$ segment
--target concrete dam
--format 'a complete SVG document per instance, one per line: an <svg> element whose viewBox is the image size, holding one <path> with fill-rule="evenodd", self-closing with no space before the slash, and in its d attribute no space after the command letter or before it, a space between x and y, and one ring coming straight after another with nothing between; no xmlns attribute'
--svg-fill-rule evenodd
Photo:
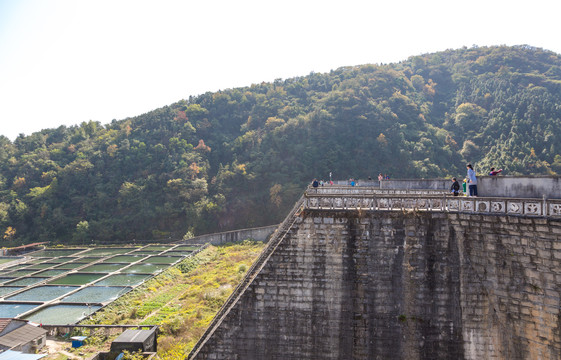
<svg viewBox="0 0 561 360"><path fill-rule="evenodd" d="M388 189L335 186L308 190L272 236L266 248L215 318L188 358L195 359L561 359L561 200L544 195L540 198L471 197L453 197L438 190Z"/></svg>

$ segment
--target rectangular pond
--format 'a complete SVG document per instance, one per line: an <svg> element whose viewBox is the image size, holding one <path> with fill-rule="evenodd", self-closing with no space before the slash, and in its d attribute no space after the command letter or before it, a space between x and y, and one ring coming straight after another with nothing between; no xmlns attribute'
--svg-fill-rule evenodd
<svg viewBox="0 0 561 360"><path fill-rule="evenodd" d="M8 286L0 286L0 297L6 295L15 291L18 290L22 289L24 287Z"/></svg>
<svg viewBox="0 0 561 360"><path fill-rule="evenodd" d="M109 302L115 300L132 289L131 287L118 287L96 286L89 286L61 299L61 302L93 303L104 303Z"/></svg>
<svg viewBox="0 0 561 360"><path fill-rule="evenodd" d="M161 252L169 249L173 246L159 245L150 245L141 249L144 251L157 251Z"/></svg>
<svg viewBox="0 0 561 360"><path fill-rule="evenodd" d="M3 272L11 271L24 268L29 266L33 264L27 263L21 263L19 264L18 264L4 268L2 271Z"/></svg>
<svg viewBox="0 0 561 360"><path fill-rule="evenodd" d="M77 257L62 257L58 258L52 258L47 261L50 263L57 263L57 264L69 262L75 260L79 258Z"/></svg>
<svg viewBox="0 0 561 360"><path fill-rule="evenodd" d="M22 270L39 270L57 266L60 264L58 263L52 263L48 262L50 263L45 263L33 264L29 266Z"/></svg>
<svg viewBox="0 0 561 360"><path fill-rule="evenodd" d="M103 273L101 274L84 273L72 273L57 279L50 281L49 280L49 284L75 285L84 285L91 282L96 280L108 274Z"/></svg>
<svg viewBox="0 0 561 360"><path fill-rule="evenodd" d="M74 286L50 286L46 285L44 286L40 286L30 289L9 297L7 297L7 300L12 301L50 301L55 299L78 288Z"/></svg>
<svg viewBox="0 0 561 360"><path fill-rule="evenodd" d="M38 257L40 258L34 258L27 261L26 264L33 264L40 263L46 261L50 261L54 259L51 257L46 258L42 257Z"/></svg>
<svg viewBox="0 0 561 360"><path fill-rule="evenodd" d="M167 251L169 252L165 252L159 255L163 256L177 256L184 257L191 253L191 252L173 251Z"/></svg>
<svg viewBox="0 0 561 360"><path fill-rule="evenodd" d="M89 251L84 253L85 256L107 256L111 255L127 253L127 252L135 250L137 248L96 248L94 249L90 249Z"/></svg>
<svg viewBox="0 0 561 360"><path fill-rule="evenodd" d="M29 254L30 256L37 257L62 257L72 255L80 252L86 250L85 248L74 248L72 249L46 249L37 251Z"/></svg>
<svg viewBox="0 0 561 360"><path fill-rule="evenodd" d="M70 305L69 305L62 304L58 305L54 305L43 308L24 317L24 319L37 323L52 325L59 325L74 324L98 310L101 306Z"/></svg>
<svg viewBox="0 0 561 360"><path fill-rule="evenodd" d="M135 251L129 255L146 255L144 256L151 255L158 255L162 252L158 251L153 251L141 250L137 250L139 251Z"/></svg>
<svg viewBox="0 0 561 360"><path fill-rule="evenodd" d="M169 265L165 264L136 264L120 271L123 273L140 273L153 274L157 272L167 268Z"/></svg>
<svg viewBox="0 0 561 360"><path fill-rule="evenodd" d="M94 284L97 286L134 286L138 285L151 276L152 275L130 274L115 274Z"/></svg>
<svg viewBox="0 0 561 360"><path fill-rule="evenodd" d="M0 257L0 264L3 264L8 263L15 260L20 259L22 258L20 257Z"/></svg>
<svg viewBox="0 0 561 360"><path fill-rule="evenodd" d="M56 267L56 269L64 269L71 270L87 265L87 263L78 263L70 262L72 263L68 263L62 264Z"/></svg>
<svg viewBox="0 0 561 360"><path fill-rule="evenodd" d="M39 270L25 269L19 269L21 270L16 270L3 274L9 277L20 277L22 276L31 274L38 271Z"/></svg>
<svg viewBox="0 0 561 360"><path fill-rule="evenodd" d="M0 303L0 318L14 318L20 314L22 314L40 305L38 304L4 303Z"/></svg>
<svg viewBox="0 0 561 360"><path fill-rule="evenodd" d="M146 255L119 255L110 258L103 261L105 263L131 263L139 261L146 257Z"/></svg>
<svg viewBox="0 0 561 360"><path fill-rule="evenodd" d="M179 246L173 249L172 251L178 251L191 252L199 249L202 245L200 246L187 246L181 245L183 246Z"/></svg>
<svg viewBox="0 0 561 360"><path fill-rule="evenodd" d="M182 257L164 256L152 256L142 261L142 263L159 264L171 264L176 262L181 259L182 259Z"/></svg>
<svg viewBox="0 0 561 360"><path fill-rule="evenodd" d="M40 282L49 279L46 277L26 277L24 278L23 278L8 282L5 283L5 285L14 286L24 286L33 285Z"/></svg>
<svg viewBox="0 0 561 360"><path fill-rule="evenodd" d="M69 271L68 269L52 269L48 270L45 270L40 272L36 274L37 276L46 277L52 277L60 275Z"/></svg>
<svg viewBox="0 0 561 360"><path fill-rule="evenodd" d="M97 264L91 265L81 269L80 272L101 272L108 273L116 271L128 265L129 264L108 264L100 263L102 264Z"/></svg>
<svg viewBox="0 0 561 360"><path fill-rule="evenodd" d="M74 262L71 263L78 263L85 264L95 262L100 260L104 257L102 256L98 256L96 257L81 257L77 258Z"/></svg>

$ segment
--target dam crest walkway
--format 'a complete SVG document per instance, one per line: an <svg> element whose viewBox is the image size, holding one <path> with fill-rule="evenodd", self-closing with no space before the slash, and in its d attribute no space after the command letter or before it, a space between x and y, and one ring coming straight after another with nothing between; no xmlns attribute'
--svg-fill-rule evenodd
<svg viewBox="0 0 561 360"><path fill-rule="evenodd" d="M308 188L304 195L303 208L313 210L346 210L397 211L423 211L446 212L461 212L487 214L550 217L561 217L561 199L550 199L494 197L474 197L456 196L441 190L383 190L375 188L343 186L327 186L315 188Z"/></svg>

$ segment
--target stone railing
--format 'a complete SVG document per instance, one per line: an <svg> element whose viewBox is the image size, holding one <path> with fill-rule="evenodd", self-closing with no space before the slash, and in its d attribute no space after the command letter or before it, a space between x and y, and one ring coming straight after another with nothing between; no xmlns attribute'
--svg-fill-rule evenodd
<svg viewBox="0 0 561 360"><path fill-rule="evenodd" d="M528 199L524 198L472 197L454 196L442 192L438 193L428 191L423 193L407 191L383 194L379 191L356 193L354 189L348 192L340 187L338 194L332 193L321 193L321 189L316 194L315 189L308 189L305 195L304 207L307 209L336 210L356 209L369 210L404 211L408 210L425 211L458 212L494 214L554 217L561 217L561 199Z"/></svg>

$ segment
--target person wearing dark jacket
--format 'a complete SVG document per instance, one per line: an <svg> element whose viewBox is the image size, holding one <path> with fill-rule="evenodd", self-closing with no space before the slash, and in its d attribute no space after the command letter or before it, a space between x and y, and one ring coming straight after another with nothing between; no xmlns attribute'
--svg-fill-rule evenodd
<svg viewBox="0 0 561 360"><path fill-rule="evenodd" d="M452 180L453 182L451 186L450 190L453 194L454 196L458 196L459 194L460 187L459 183L456 178L457 177L453 177Z"/></svg>

